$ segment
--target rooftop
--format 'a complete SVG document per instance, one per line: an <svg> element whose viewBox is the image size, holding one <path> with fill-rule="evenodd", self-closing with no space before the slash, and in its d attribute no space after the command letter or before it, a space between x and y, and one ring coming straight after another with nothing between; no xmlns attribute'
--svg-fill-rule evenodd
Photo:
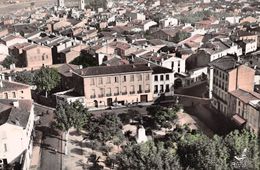
<svg viewBox="0 0 260 170"><path fill-rule="evenodd" d="M260 98L260 94L257 93L252 91L250 92L245 91L241 89L237 89L239 90L231 91L230 94L236 97L243 102L248 104L251 101L255 100L259 100Z"/></svg>
<svg viewBox="0 0 260 170"><path fill-rule="evenodd" d="M229 56L224 56L211 62L209 65L213 66L219 69L224 71L228 71L232 69L238 67L236 66L240 65L233 56L231 56L227 55Z"/></svg>
<svg viewBox="0 0 260 170"><path fill-rule="evenodd" d="M27 88L29 88L29 86L21 83L10 81L5 80L1 80L3 85L3 87L0 87L0 92L11 91L21 90Z"/></svg>
<svg viewBox="0 0 260 170"><path fill-rule="evenodd" d="M32 106L33 105L31 100L21 100L15 101L17 100L12 100L0 99L0 125L7 123L23 127L24 128L26 128L30 114ZM15 102L17 102L19 103L19 107L15 107L13 103Z"/></svg>
<svg viewBox="0 0 260 170"><path fill-rule="evenodd" d="M152 70L148 65L144 64L128 64L124 65L110 66L105 66L89 67L82 69L76 70L75 72L80 75L83 76L103 75L115 74L126 73L137 72L141 72L152 71Z"/></svg>

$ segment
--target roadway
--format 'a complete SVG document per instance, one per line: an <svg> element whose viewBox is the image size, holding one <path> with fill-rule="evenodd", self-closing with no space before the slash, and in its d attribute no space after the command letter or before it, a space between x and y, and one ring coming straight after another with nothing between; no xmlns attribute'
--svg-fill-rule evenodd
<svg viewBox="0 0 260 170"><path fill-rule="evenodd" d="M38 125L36 125L36 130L43 132L43 137L41 147L42 151L41 152L41 158L40 169L43 170L60 170L62 166L61 167L62 161L62 142L61 133L52 128L52 125L54 116L53 109L50 109L46 107L43 107L39 105L35 105L35 113L38 114L43 114L40 118L40 122L42 122Z"/></svg>

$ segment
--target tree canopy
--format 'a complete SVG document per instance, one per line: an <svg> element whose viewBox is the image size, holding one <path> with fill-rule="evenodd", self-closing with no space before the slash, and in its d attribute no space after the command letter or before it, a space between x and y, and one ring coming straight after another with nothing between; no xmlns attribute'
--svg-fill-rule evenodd
<svg viewBox="0 0 260 170"><path fill-rule="evenodd" d="M34 78L34 82L37 87L37 90L40 92L45 92L47 98L48 91L49 92L53 89L59 85L60 80L60 76L57 70L53 68L46 67L42 67L40 70L36 71Z"/></svg>
<svg viewBox="0 0 260 170"><path fill-rule="evenodd" d="M35 76L34 72L26 71L21 71L23 72L18 72L14 73L14 81L20 82L26 84L30 85L34 85L34 74Z"/></svg>
<svg viewBox="0 0 260 170"><path fill-rule="evenodd" d="M118 116L114 114L107 114L105 113L100 117L93 119L87 126L88 136L90 140L97 140L101 142L105 142L111 140L112 140L117 143L118 143L118 139L120 142L124 138L122 130L122 123Z"/></svg>
<svg viewBox="0 0 260 170"><path fill-rule="evenodd" d="M82 50L84 51L81 51L81 52L80 56L79 56L72 61L71 60L71 64L80 65L82 65L85 69L85 67L94 66L98 66L98 61L93 57L95 56L93 56L86 51Z"/></svg>
<svg viewBox="0 0 260 170"><path fill-rule="evenodd" d="M6 68L10 68L11 63L12 64L16 64L17 63L17 59L13 56L7 56L2 62L2 66Z"/></svg>
<svg viewBox="0 0 260 170"><path fill-rule="evenodd" d="M174 107L175 108L168 108L157 105L153 106L151 106L147 108L148 115L150 115L153 120L157 123L162 126L167 122L169 121L173 121L177 119L177 114L176 114L178 110Z"/></svg>
<svg viewBox="0 0 260 170"><path fill-rule="evenodd" d="M138 170L145 170L149 169L154 170L165 170L180 169L178 158L175 153L175 150L171 149L165 149L163 145L163 143L155 143L152 141L148 141L148 142L140 144L129 144L124 147L122 152L116 155L116 164L118 165L118 169L123 170L127 169Z"/></svg>
<svg viewBox="0 0 260 170"><path fill-rule="evenodd" d="M67 131L71 128L73 127L79 130L83 128L83 127L90 119L92 115L88 112L87 108L83 108L85 107L78 101L73 102L69 103L65 102L64 104L58 104L58 105L55 111L55 123L56 127L60 129L60 130Z"/></svg>

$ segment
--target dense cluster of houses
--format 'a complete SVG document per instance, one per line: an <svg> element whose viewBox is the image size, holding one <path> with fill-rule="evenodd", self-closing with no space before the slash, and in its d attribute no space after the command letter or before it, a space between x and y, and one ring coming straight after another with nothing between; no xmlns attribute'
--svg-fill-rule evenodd
<svg viewBox="0 0 260 170"><path fill-rule="evenodd" d="M167 0L150 0L116 1L107 0L107 9L101 8L92 9L86 8L84 0L80 0L77 7L69 7L72 3L65 0L58 0L58 6L31 9L17 14L0 18L0 70L1 74L0 80L0 170L3 165L23 160L25 169L28 169L31 151L31 140L34 115L30 86L16 82L10 78L6 78L5 73L26 70L35 70L45 66L56 67L61 77L61 86L63 90L55 94L57 103L66 101L70 102L78 100L89 109L104 108L116 105L126 105L143 102L151 102L162 95L174 95L175 90L179 88L187 88L203 82L208 82L208 93L205 97L211 98L212 108L234 121L240 126L245 126L253 132L258 133L260 128L260 85L260 54L258 50L260 45L260 3L256 1L235 0L237 1L223 0L222 2L207 0L198 1L190 0L178 2ZM95 61L98 65L84 68L80 65L70 63L83 53ZM17 134L6 132L13 128ZM12 61L7 67L4 63L8 60Z"/></svg>

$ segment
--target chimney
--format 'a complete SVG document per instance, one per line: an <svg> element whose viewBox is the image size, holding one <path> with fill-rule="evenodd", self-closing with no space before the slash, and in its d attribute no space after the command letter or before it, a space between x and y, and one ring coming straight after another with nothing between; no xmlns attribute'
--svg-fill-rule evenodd
<svg viewBox="0 0 260 170"><path fill-rule="evenodd" d="M13 106L17 108L19 108L19 101L13 101Z"/></svg>
<svg viewBox="0 0 260 170"><path fill-rule="evenodd" d="M10 75L8 78L9 83L10 82L12 81L12 77Z"/></svg>
<svg viewBox="0 0 260 170"><path fill-rule="evenodd" d="M79 69L83 69L83 66L81 65L79 65Z"/></svg>
<svg viewBox="0 0 260 170"><path fill-rule="evenodd" d="M150 62L149 63L148 61L147 66L150 67Z"/></svg>
<svg viewBox="0 0 260 170"><path fill-rule="evenodd" d="M0 82L0 88L3 88L3 83L1 79Z"/></svg>

